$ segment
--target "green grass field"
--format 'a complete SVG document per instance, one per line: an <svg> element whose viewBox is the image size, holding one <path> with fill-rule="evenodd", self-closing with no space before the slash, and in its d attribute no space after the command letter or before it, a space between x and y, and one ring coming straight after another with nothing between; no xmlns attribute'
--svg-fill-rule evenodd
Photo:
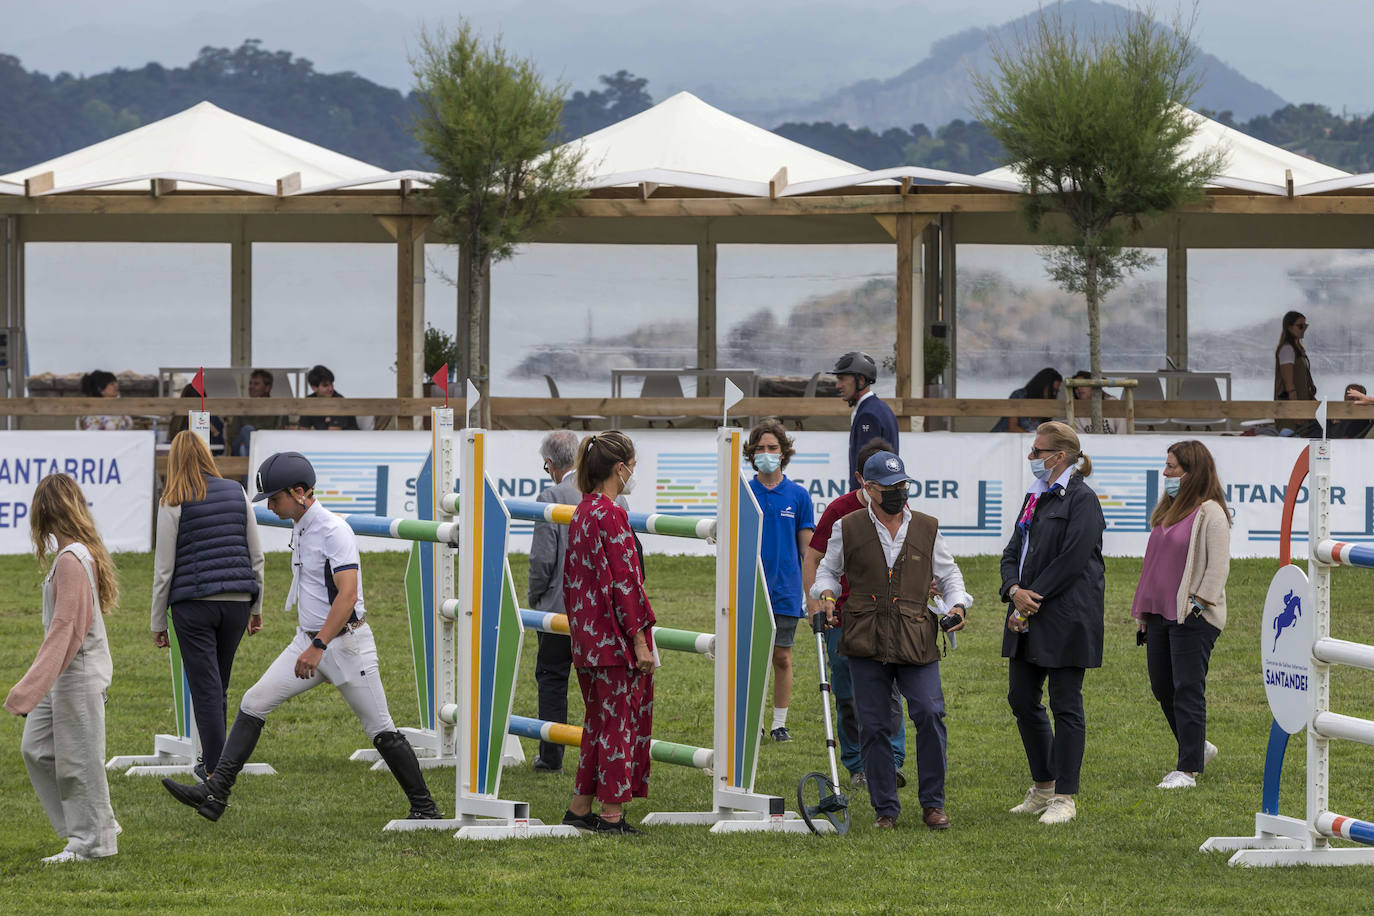
<svg viewBox="0 0 1374 916"><path fill-rule="evenodd" d="M1153 786L1174 764L1173 740L1149 690L1128 609L1140 561L1109 560L1106 663L1085 682L1089 734L1078 822L1053 829L1006 813L1029 785L1023 754L1005 697L994 557L962 562L976 606L958 651L943 662L949 733L948 809L954 828L938 835L921 827L914 784L901 792L906 809L894 834L875 833L866 796L854 798L851 836L712 835L703 828L656 828L645 838L460 842L447 833L382 834L386 820L405 814L404 799L391 777L347 760L367 740L343 701L327 686L285 705L270 718L255 758L275 765L279 777L242 777L225 818L213 825L171 800L155 779L110 775L113 807L124 828L118 857L75 866L43 867L37 860L61 849L28 783L19 751L22 720L4 715L0 728L0 910L9 913L130 911L319 912L427 910L697 912L1065 912L1196 913L1212 911L1369 912L1374 872L1368 869L1241 870L1196 849L1211 834L1251 834L1270 719L1257 671L1259 608L1275 565L1270 561L1236 562L1229 587L1230 620L1211 661L1209 736L1222 752L1195 789L1164 793ZM108 707L107 756L151 752L153 733L172 728L168 662L147 631L151 557L122 554L123 607L107 619L116 669ZM799 777L825 767L813 642L799 631L790 745L763 745L756 787L794 800ZM364 588L397 724L414 724L416 708L401 589L402 556L366 556ZM697 656L667 653L656 684L655 736L694 745L711 743L711 665ZM0 680L6 690L25 670L41 638L38 571L31 557L0 557ZM707 630L713 591L710 560L652 557L648 563L649 589L661 625ZM239 651L230 707L285 644L294 625L278 609L289 581L288 558L269 557L266 627ZM1332 808L1346 815L1374 817L1374 750L1338 742L1333 750ZM633 822L652 810L702 810L709 806L709 779L700 772L655 763L650 798L627 809ZM1374 578L1353 570L1335 575L1333 636L1374 643ZM533 816L552 821L562 815L571 786L572 754L563 776L535 775L527 766L505 771L502 795L531 802ZM1374 719L1370 675L1339 668L1332 691L1334 710ZM1303 814L1303 741L1292 744L1282 799L1283 813ZM534 635L526 637L516 712L534 715ZM440 807L451 812L454 791L452 770L427 771ZM511 561L523 592L524 558ZM574 681L571 719L581 721Z"/></svg>

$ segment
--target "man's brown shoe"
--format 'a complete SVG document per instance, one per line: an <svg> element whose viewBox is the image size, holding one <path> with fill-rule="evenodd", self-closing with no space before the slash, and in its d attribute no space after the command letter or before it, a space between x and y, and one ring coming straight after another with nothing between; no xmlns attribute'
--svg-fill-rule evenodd
<svg viewBox="0 0 1374 916"><path fill-rule="evenodd" d="M950 820L942 808L936 807L927 807L923 809L923 820L926 826L932 830L939 830L948 829L950 825Z"/></svg>
<svg viewBox="0 0 1374 916"><path fill-rule="evenodd" d="M881 830L890 830L895 829L896 817L883 815L877 817L874 823L875 828Z"/></svg>

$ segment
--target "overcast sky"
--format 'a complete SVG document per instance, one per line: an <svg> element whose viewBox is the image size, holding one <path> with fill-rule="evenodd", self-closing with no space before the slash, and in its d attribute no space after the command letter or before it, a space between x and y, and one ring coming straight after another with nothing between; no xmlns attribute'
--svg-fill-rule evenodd
<svg viewBox="0 0 1374 916"><path fill-rule="evenodd" d="M153 59L166 65L184 65L204 45L235 46L244 38L261 38L267 48L291 50L326 71L353 70L375 81L405 89L411 83L406 54L421 24L439 25L465 14L486 35L502 33L509 48L534 58L548 75L565 79L575 88L590 88L598 75L623 68L648 78L656 100L684 87L720 98L760 103L809 98L863 78L887 78L923 59L933 41L966 28L998 24L1037 9L1037 0L749 0L694 0L690 3L623 0L278 0L270 3L227 0L51 0L0 0L0 52L18 56L28 68L48 72L96 73L116 66L137 67ZM1201 0L1197 37L1202 47L1292 102L1313 101L1362 114L1374 109L1370 36L1374 34L1374 4L1343 0L1310 0L1300 5L1262 0ZM1167 3L1154 4L1166 17L1173 8Z"/></svg>

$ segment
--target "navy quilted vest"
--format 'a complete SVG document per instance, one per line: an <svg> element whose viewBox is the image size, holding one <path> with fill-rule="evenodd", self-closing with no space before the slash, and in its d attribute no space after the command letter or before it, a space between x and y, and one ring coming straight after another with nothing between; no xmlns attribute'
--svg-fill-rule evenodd
<svg viewBox="0 0 1374 916"><path fill-rule="evenodd" d="M206 598L223 593L245 593L256 596L258 591L246 538L247 510L242 487L235 481L206 476L207 490L205 500L182 503L176 550L176 557L169 598L170 604Z"/></svg>

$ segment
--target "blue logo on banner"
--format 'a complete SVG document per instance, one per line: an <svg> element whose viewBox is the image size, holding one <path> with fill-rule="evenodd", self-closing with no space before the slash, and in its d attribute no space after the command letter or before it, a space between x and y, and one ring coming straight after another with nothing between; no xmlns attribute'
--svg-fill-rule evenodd
<svg viewBox="0 0 1374 916"><path fill-rule="evenodd" d="M1159 459L1153 456L1139 457L1107 456L1093 458L1092 484L1099 497L1108 532L1139 532L1146 533L1150 531L1149 517L1159 497Z"/></svg>

